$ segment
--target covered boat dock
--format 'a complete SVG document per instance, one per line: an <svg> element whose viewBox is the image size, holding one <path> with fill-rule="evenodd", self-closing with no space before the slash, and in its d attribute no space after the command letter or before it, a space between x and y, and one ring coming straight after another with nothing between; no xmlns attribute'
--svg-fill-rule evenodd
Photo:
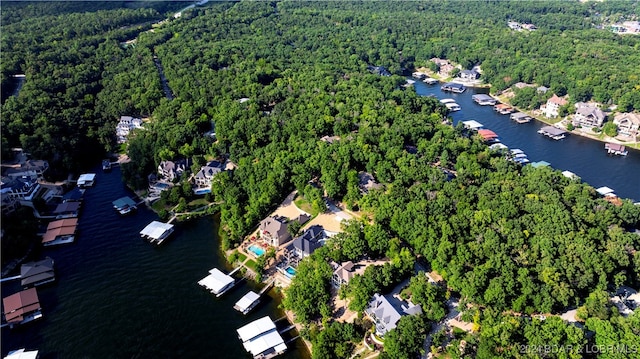
<svg viewBox="0 0 640 359"><path fill-rule="evenodd" d="M496 105L497 101L497 100L490 96L486 94L477 94L472 96L473 101L480 105L492 105L490 106Z"/></svg>
<svg viewBox="0 0 640 359"><path fill-rule="evenodd" d="M462 122L464 127L471 130L476 131L483 128L484 126L484 125L474 120L467 120L469 121L464 121Z"/></svg>
<svg viewBox="0 0 640 359"><path fill-rule="evenodd" d="M553 126L547 126L543 127L539 130L537 132L551 138L555 140L559 140L565 138L566 131Z"/></svg>
<svg viewBox="0 0 640 359"><path fill-rule="evenodd" d="M237 329L238 335L242 342L245 349L255 358L269 358L274 357L285 352L287 348L282 337L279 333L273 320L270 317L266 316Z"/></svg>
<svg viewBox="0 0 640 359"><path fill-rule="evenodd" d="M199 281L198 284L203 287L207 289L218 297L222 296L224 293L234 286L235 282L235 279L229 275L225 274L218 269L214 268L209 271L209 275Z"/></svg>
<svg viewBox="0 0 640 359"><path fill-rule="evenodd" d="M147 238L151 243L161 244L174 230L174 225L157 221L153 221L143 229L140 233L143 238Z"/></svg>
<svg viewBox="0 0 640 359"><path fill-rule="evenodd" d="M112 202L114 208L121 214L126 214L132 211L133 210L137 209L137 206L135 202L129 197L122 197Z"/></svg>
<svg viewBox="0 0 640 359"><path fill-rule="evenodd" d="M524 113L520 112L515 113L511 114L510 119L520 124L530 122L532 118L528 115Z"/></svg>
<svg viewBox="0 0 640 359"><path fill-rule="evenodd" d="M70 218L66 219L62 219L54 221L49 223L47 230L43 236L42 242L44 246L51 246L61 244L72 243L75 239L75 234L77 226L78 220L77 218Z"/></svg>
<svg viewBox="0 0 640 359"><path fill-rule="evenodd" d="M610 143L605 143L605 150L606 148L608 154L613 154L617 155L626 156L628 153L625 146L620 144Z"/></svg>
<svg viewBox="0 0 640 359"><path fill-rule="evenodd" d="M34 287L55 281L54 264L54 260L48 257L39 261L26 263L22 265L20 271L21 285L24 287Z"/></svg>

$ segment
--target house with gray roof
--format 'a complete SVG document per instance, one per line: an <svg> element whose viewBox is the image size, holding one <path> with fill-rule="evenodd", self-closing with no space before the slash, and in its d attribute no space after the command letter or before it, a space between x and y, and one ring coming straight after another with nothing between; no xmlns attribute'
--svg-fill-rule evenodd
<svg viewBox="0 0 640 359"><path fill-rule="evenodd" d="M182 160L178 161L163 161L159 164L158 169L158 174L163 178L169 181L173 181L174 179L179 178L186 169L186 161Z"/></svg>
<svg viewBox="0 0 640 359"><path fill-rule="evenodd" d="M403 315L413 315L422 313L421 306L410 303L407 306L403 305L399 308L395 306L383 295L376 293L365 310L365 313L374 321L376 329L376 334L382 337L389 331L396 328L398 322Z"/></svg>
<svg viewBox="0 0 640 359"><path fill-rule="evenodd" d="M614 118L613 123L617 125L618 131L621 135L629 136L634 138L640 134L640 114L632 113L618 113Z"/></svg>
<svg viewBox="0 0 640 359"><path fill-rule="evenodd" d="M365 172L360 172L358 175L359 184L359 188L362 194L366 194L370 191L375 189L379 189L383 187L380 183L376 182L376 181L372 174Z"/></svg>
<svg viewBox="0 0 640 359"><path fill-rule="evenodd" d="M459 77L464 79L471 80L475 80L479 78L480 77L480 73L479 73L475 70L463 70L459 73Z"/></svg>
<svg viewBox="0 0 640 359"><path fill-rule="evenodd" d="M331 282L334 287L339 288L344 284L348 284L351 279L356 275L362 275L367 266L362 264L354 264L351 260L340 265L333 271Z"/></svg>
<svg viewBox="0 0 640 359"><path fill-rule="evenodd" d="M259 231L261 238L265 239L271 246L277 247L291 240L291 236L288 230L288 218L281 216L271 216L266 218L260 223L259 227Z"/></svg>
<svg viewBox="0 0 640 359"><path fill-rule="evenodd" d="M119 121L116 127L116 132L117 142L120 144L127 142L127 138L130 132L135 129L139 129L143 128L143 122L141 119L130 116L121 116Z"/></svg>
<svg viewBox="0 0 640 359"><path fill-rule="evenodd" d="M199 172L194 175L194 182L197 187L202 188L206 188L211 187L211 184L214 177L225 169L224 163L215 160L210 162L205 166L202 166Z"/></svg>
<svg viewBox="0 0 640 359"><path fill-rule="evenodd" d="M605 113L601 110L594 104L588 104L583 102L579 102L575 104L576 110L573 120L573 126L592 127L601 127L606 117Z"/></svg>
<svg viewBox="0 0 640 359"><path fill-rule="evenodd" d="M317 249L324 245L329 236L322 226L318 225L315 225L310 227L301 235L293 239L293 245L296 256L301 259L310 255Z"/></svg>

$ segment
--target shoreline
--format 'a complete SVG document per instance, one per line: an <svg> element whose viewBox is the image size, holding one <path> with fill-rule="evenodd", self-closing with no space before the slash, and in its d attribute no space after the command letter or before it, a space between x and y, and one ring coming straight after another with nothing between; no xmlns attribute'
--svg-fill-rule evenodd
<svg viewBox="0 0 640 359"><path fill-rule="evenodd" d="M518 111L526 114L535 120L547 125L561 128L571 134L604 143L612 143L624 145L629 149L637 151L640 151L640 141L622 141L614 137L610 137L603 134L604 138L600 138L598 134L585 133L585 132L577 128L570 131L566 129L566 126L559 127L558 124L560 124L567 119L566 118L555 121L551 121L551 120L533 113L536 110L524 110L511 104L508 98L501 96L489 93L490 96L499 101L512 107ZM492 84L474 84L467 81L457 81L453 78L444 78L425 67L420 67L415 70L425 73L430 77L436 79L441 83L446 81L460 83L467 87L476 88L485 88L490 89Z"/></svg>

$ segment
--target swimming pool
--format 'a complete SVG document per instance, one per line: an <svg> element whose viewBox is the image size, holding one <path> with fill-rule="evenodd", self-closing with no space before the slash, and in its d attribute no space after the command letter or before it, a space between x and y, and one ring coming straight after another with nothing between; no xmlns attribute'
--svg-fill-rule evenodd
<svg viewBox="0 0 640 359"><path fill-rule="evenodd" d="M265 252L266 251L262 248L256 245L252 245L248 247L248 250L255 254L255 255L259 257L263 255Z"/></svg>
<svg viewBox="0 0 640 359"><path fill-rule="evenodd" d="M201 195L211 193L211 189L209 188L200 188L198 189L194 189L193 191L195 195Z"/></svg>
<svg viewBox="0 0 640 359"><path fill-rule="evenodd" d="M291 278L295 276L297 272L296 271L294 267L288 266L285 270L285 275L287 275L287 277Z"/></svg>

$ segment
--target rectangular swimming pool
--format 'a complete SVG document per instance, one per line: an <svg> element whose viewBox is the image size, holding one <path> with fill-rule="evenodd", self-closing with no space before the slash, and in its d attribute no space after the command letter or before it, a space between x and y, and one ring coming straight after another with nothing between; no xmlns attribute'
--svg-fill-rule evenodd
<svg viewBox="0 0 640 359"><path fill-rule="evenodd" d="M263 255L265 252L266 251L262 248L256 245L252 245L248 247L248 250L255 254L255 255L259 257Z"/></svg>
<svg viewBox="0 0 640 359"><path fill-rule="evenodd" d="M294 267L288 266L285 270L285 275L290 278L294 277L297 273Z"/></svg>

